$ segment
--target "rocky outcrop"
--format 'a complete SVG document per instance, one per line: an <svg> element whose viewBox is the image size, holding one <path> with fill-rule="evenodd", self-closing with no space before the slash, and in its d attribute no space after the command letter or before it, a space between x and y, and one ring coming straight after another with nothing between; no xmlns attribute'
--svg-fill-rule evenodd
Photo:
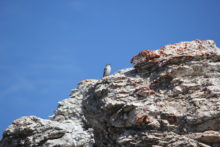
<svg viewBox="0 0 220 147"><path fill-rule="evenodd" d="M70 95L70 97L58 103L58 107L53 116L51 116L51 120L46 120L39 118L35 116L29 116L20 118L14 121L6 130L3 135L3 138L0 143L0 147L15 147L22 146L28 147L39 146L48 147L52 146L56 147L85 146L91 146L94 144L93 133L93 129L88 127L86 120L83 114L82 107L82 101L89 88L98 80L86 80L79 83L77 89L73 89Z"/></svg>
<svg viewBox="0 0 220 147"><path fill-rule="evenodd" d="M158 50L154 51L145 50L141 52L136 56L132 58L131 62L135 68L124 69L110 76L105 77L99 80L86 80L79 83L78 88L72 91L70 98L66 99L59 103L57 110L50 120L44 120L33 116L23 117L14 121L12 125L7 128L1 141L0 146L101 146L106 146L113 147L117 146L170 147L220 147L220 51L216 46L214 42L209 40L205 41L196 40L191 42L184 42L168 45Z"/></svg>

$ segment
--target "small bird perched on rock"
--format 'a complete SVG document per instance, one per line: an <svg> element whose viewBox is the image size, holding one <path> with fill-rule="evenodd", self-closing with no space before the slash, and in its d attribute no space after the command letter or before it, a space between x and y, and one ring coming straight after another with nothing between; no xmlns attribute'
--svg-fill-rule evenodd
<svg viewBox="0 0 220 147"><path fill-rule="evenodd" d="M108 76L110 75L111 69L111 65L110 64L106 64L104 69L103 76L103 77Z"/></svg>

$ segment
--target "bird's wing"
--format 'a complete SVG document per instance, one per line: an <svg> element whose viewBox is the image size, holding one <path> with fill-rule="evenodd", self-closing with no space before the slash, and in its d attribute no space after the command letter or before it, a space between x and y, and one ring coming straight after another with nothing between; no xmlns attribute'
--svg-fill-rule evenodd
<svg viewBox="0 0 220 147"><path fill-rule="evenodd" d="M105 66L103 73L103 78L105 75L105 73L107 69Z"/></svg>

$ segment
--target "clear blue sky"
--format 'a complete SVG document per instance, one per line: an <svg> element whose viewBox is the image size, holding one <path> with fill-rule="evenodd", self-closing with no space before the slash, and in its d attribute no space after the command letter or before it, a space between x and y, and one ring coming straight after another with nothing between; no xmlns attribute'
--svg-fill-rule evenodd
<svg viewBox="0 0 220 147"><path fill-rule="evenodd" d="M52 115L57 106L57 102L67 97L71 89L76 87L78 82L85 79L100 79L102 75L104 65L108 63L112 64L113 72L123 68L131 67L130 59L140 51L144 49L157 49L167 44L183 41L190 41L196 39L206 40L207 39L215 40L218 46L220 46L220 0L0 0L0 107L0 134L14 120L22 116L31 115L35 115L43 118L47 118Z"/></svg>

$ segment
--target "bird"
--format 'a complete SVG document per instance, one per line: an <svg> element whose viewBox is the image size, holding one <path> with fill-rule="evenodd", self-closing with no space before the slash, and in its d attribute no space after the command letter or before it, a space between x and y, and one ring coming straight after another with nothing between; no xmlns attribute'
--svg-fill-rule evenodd
<svg viewBox="0 0 220 147"><path fill-rule="evenodd" d="M103 76L103 77L108 76L110 75L111 69L111 65L110 64L106 64L104 69Z"/></svg>

